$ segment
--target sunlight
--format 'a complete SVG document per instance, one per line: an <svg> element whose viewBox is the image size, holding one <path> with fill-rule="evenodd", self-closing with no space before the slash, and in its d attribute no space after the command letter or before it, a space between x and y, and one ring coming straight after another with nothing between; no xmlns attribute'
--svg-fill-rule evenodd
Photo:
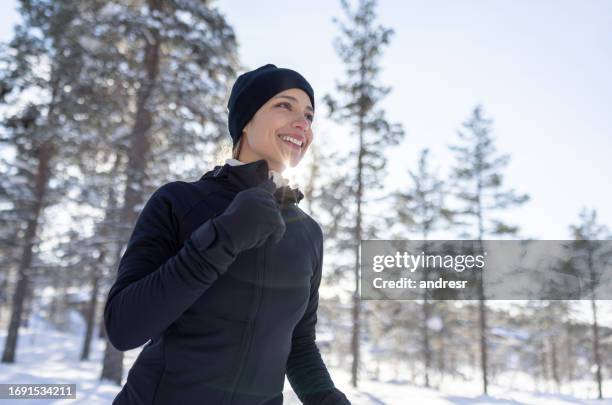
<svg viewBox="0 0 612 405"><path fill-rule="evenodd" d="M307 173L309 162L310 161L309 156L305 156L301 162L295 167L289 167L283 172L283 176L288 179L292 187L298 186L301 188L305 186L307 179Z"/></svg>

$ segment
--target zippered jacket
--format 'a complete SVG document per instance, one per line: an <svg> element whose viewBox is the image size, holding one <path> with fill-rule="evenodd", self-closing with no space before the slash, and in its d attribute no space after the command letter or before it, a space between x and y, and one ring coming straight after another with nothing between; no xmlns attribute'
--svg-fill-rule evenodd
<svg viewBox="0 0 612 405"><path fill-rule="evenodd" d="M163 185L152 194L139 215L120 263L116 279L109 292L104 311L104 318L108 339L115 348L124 351L144 346L128 374L126 382L113 404L189 404L282 405L285 375L303 404L343 405L350 404L345 395L335 387L318 350L315 329L323 260L323 235L320 225L297 206L303 195L298 189L287 186L276 188L268 177L269 167L264 159L245 164L217 166L194 182L175 181Z"/></svg>

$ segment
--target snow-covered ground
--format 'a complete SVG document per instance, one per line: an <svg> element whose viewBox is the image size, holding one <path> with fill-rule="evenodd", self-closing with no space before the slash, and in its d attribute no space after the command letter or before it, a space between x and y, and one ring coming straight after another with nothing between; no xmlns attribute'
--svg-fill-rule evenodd
<svg viewBox="0 0 612 405"><path fill-rule="evenodd" d="M34 316L29 327L20 330L16 364L0 364L0 383L77 383L77 400L21 400L17 401L0 400L0 404L17 403L21 405L55 404L60 405L76 403L89 405L110 404L120 388L109 382L99 382L104 344L102 340L95 338L90 361L78 362L82 341L82 328L78 326L67 332L54 330ZM379 381L367 380L361 381L359 391L352 389L349 384L350 376L344 370L329 368L337 387L344 391L354 405L386 404L454 405L473 404L516 405L522 404L537 405L576 404L591 405L612 404L612 380L607 380L604 387L605 400L585 399L578 398L595 398L595 385L589 381L573 385L575 397L567 395L539 393L524 390L533 385L528 376L518 373L508 374L504 380L504 387L491 384L489 396L482 396L480 382L451 381L445 378L443 386L440 390L428 389L406 381ZM286 380L285 385L285 405L296 405L300 403ZM140 349L126 352L125 360L124 379L131 365L136 358ZM4 347L6 332L0 330L0 348Z"/></svg>

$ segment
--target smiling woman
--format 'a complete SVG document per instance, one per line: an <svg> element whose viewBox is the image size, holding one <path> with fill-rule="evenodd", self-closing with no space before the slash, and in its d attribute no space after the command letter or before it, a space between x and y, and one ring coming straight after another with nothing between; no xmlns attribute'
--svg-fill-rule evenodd
<svg viewBox="0 0 612 405"><path fill-rule="evenodd" d="M243 130L243 144L239 159L245 162L255 161L262 158L267 159L271 168L280 172L284 171L288 166L294 167L299 163L311 144L313 137L311 126L313 117L311 104L307 94L299 89L292 88L279 93L262 106Z"/></svg>
<svg viewBox="0 0 612 405"><path fill-rule="evenodd" d="M282 172L289 167L295 167L301 160L312 142L313 136L311 124L314 118L314 93L307 81L296 72L267 65L249 73L258 79L256 83L250 82L244 83L245 89L232 92L229 103L230 109L229 126L235 146L234 158L246 163L261 159L266 159L271 169ZM262 93L270 98L254 112L248 113L253 110L252 104L257 105L257 98L262 96ZM269 80L273 81L268 91L264 92L259 88ZM291 87L285 89L277 88L274 83L280 81ZM235 86L242 85L239 77ZM250 103L243 108L240 103ZM235 145L240 142L238 150Z"/></svg>
<svg viewBox="0 0 612 405"><path fill-rule="evenodd" d="M105 324L110 342L119 350L130 350L150 341L143 349L130 371L125 385L113 404L235 404L282 405L285 375L302 403L309 405L351 405L345 395L335 387L317 346L315 329L323 262L323 233L319 224L297 206L304 194L285 183L282 174L285 169L299 164L313 140L314 93L309 83L296 71L266 65L238 77L232 89L228 106L228 126L234 147L234 156L193 182L177 181L165 184L155 191L141 212L119 267L117 279L110 291L105 309Z"/></svg>

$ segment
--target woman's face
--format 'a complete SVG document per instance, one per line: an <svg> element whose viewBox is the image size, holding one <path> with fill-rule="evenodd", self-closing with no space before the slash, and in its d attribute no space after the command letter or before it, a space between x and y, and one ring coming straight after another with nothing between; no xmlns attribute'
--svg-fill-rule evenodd
<svg viewBox="0 0 612 405"><path fill-rule="evenodd" d="M262 106L244 128L241 140L242 145L238 159L243 162L247 163L262 159L266 160L270 169L282 172L288 167L295 167L301 160L313 140L313 135L311 126L314 116L314 112L308 96L302 89L292 88L278 93Z"/></svg>

